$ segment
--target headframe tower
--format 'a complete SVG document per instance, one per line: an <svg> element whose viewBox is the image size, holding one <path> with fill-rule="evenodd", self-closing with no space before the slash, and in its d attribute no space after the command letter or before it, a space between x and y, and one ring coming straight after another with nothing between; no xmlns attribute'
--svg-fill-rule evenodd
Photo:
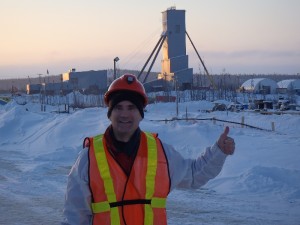
<svg viewBox="0 0 300 225"><path fill-rule="evenodd" d="M215 84L197 50L189 35L186 30L185 19L185 10L176 10L176 7L169 7L166 11L162 12L162 21L163 31L159 40L156 45L139 74L138 77L139 80L145 68L154 54L154 59L153 59L147 74L142 82L145 83L153 65L161 48L162 48L163 57L161 61L161 73L158 74L158 80L164 80L168 82L172 83L181 89L191 89L193 82L193 69L189 68L188 61L189 63L188 56L186 53L186 38L187 36L192 45L200 61L204 68L204 70L210 81L211 86L215 88Z"/></svg>
<svg viewBox="0 0 300 225"><path fill-rule="evenodd" d="M185 10L178 10L174 7L169 7L166 11L162 12L163 34L167 35L162 47L163 58L161 62L162 64L162 69L159 75L159 79L164 79L168 81L176 81L183 89L190 88L192 83L193 73L193 69L188 67L188 56L186 53L186 35L185 14Z"/></svg>

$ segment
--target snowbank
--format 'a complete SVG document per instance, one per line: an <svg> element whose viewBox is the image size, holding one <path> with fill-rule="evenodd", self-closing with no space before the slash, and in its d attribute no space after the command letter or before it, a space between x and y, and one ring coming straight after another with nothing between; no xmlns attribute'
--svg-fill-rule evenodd
<svg viewBox="0 0 300 225"><path fill-rule="evenodd" d="M300 117L291 115L264 115L247 112L236 113L230 112L219 112L205 113L205 110L212 106L212 102L191 102L179 104L179 113L178 118L209 118L213 117L224 120L240 122L242 117L248 123L270 130L273 121L276 128L274 132L243 127L237 124L208 120L185 120L166 122L157 120L173 118L177 116L175 103L163 103L148 105L145 117L141 124L142 129L158 133L162 140L175 146L178 151L185 157L196 157L207 146L212 145L227 124L230 128L230 135L235 138L237 149L235 154L228 158L222 171L218 177L207 184L202 190L176 190L170 194L168 202L168 215L170 224L292 224L299 224L300 218L300 153ZM0 107L0 189L1 213L0 224L56 224L60 223L67 177L69 171L82 147L82 142L85 137L104 132L109 123L106 114L107 108L92 108L73 111L69 114L64 113L60 114L55 112L58 108L47 106L46 112L42 112L39 104L18 105L14 101Z"/></svg>

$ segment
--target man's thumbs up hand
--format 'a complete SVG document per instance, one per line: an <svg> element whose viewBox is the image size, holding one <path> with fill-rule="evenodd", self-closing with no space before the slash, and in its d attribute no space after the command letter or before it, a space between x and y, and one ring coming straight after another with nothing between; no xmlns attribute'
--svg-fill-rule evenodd
<svg viewBox="0 0 300 225"><path fill-rule="evenodd" d="M227 155L232 155L234 152L235 148L235 144L234 139L228 136L229 132L229 128L230 127L226 126L223 133L220 136L217 142L217 143L219 147L222 151L224 153Z"/></svg>

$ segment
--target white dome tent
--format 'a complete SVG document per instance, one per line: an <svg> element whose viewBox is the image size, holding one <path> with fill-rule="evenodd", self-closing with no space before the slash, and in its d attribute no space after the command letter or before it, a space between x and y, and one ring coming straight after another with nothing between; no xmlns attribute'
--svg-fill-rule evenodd
<svg viewBox="0 0 300 225"><path fill-rule="evenodd" d="M244 82L241 86L241 90L249 92L265 94L275 94L278 87L277 83L274 80L266 78L253 78L255 79L250 79Z"/></svg>
<svg viewBox="0 0 300 225"><path fill-rule="evenodd" d="M300 93L300 79L291 79L287 80L284 80L280 81L277 83L279 90L280 93L285 93L289 92L294 91L298 93Z"/></svg>

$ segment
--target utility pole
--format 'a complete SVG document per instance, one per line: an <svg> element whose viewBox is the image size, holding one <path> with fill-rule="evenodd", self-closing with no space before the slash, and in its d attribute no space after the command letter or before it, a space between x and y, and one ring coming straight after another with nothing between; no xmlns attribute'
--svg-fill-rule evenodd
<svg viewBox="0 0 300 225"><path fill-rule="evenodd" d="M41 75L43 74L38 74L39 78L40 90L40 99L41 107L41 111L45 111L44 98L44 92L42 83L41 79Z"/></svg>
<svg viewBox="0 0 300 225"><path fill-rule="evenodd" d="M178 100L179 96L177 88L177 77L173 76L175 77L173 77L175 86L176 100L176 115L178 119L179 109L179 105L178 107L179 99Z"/></svg>
<svg viewBox="0 0 300 225"><path fill-rule="evenodd" d="M119 60L119 57L115 57L113 61L114 61L114 77L113 77L115 81L116 77L116 62L120 61Z"/></svg>

